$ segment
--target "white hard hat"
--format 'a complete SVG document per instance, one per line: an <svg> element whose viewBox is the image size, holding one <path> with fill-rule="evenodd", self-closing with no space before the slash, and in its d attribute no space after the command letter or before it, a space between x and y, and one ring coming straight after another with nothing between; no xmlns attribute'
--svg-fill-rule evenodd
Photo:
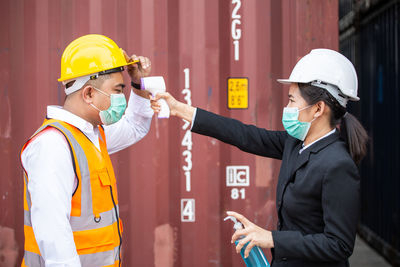
<svg viewBox="0 0 400 267"><path fill-rule="evenodd" d="M276 81L283 83L310 83L315 86L323 88L332 94L342 106L346 107L347 100L358 101L357 92L358 84L356 71L352 63L343 55L333 50L327 49L315 49L299 60L293 69L289 79L279 79Z"/></svg>

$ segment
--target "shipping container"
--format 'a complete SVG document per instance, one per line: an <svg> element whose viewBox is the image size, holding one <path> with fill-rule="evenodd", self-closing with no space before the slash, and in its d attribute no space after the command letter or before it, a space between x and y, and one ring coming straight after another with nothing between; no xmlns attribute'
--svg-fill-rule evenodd
<svg viewBox="0 0 400 267"><path fill-rule="evenodd" d="M244 1L238 0L117 0L3 0L0 4L0 155L1 168L0 189L0 232L1 266L18 266L23 254L23 179L19 156L21 146L41 124L46 114L46 106L51 104L62 105L65 97L62 86L58 81L61 54L69 42L84 34L97 33L108 36L129 53L148 56L152 61L152 74L164 76L170 93L180 100L217 113L270 129L283 129L280 122L282 110L287 101L287 88L277 83L276 78L288 77L297 60L315 47L338 49L338 0L283 0ZM192 134L189 125L177 118L166 120L153 118L150 132L143 140L112 157L118 180L121 216L124 222L123 245L123 266L243 266L243 261L235 252L230 240L233 231L231 222L223 222L227 209L242 213L255 223L268 229L276 229L275 190L280 165L279 161L251 155L210 138ZM269 260L271 252L265 251Z"/></svg>
<svg viewBox="0 0 400 267"><path fill-rule="evenodd" d="M344 54L355 64L359 77L359 95L362 101L350 105L350 110L359 117L362 123L368 131L370 138L368 155L361 164L361 184L362 206L359 233L368 243L383 255L395 266L400 266L400 182L399 178L400 168L400 129L399 125L400 119L400 44L399 40L400 32L400 1L374 1L374 5L366 6L365 2L354 5L343 17L352 19L344 23L339 24L348 26L341 28L340 39L340 51ZM339 2L351 2L351 0Z"/></svg>

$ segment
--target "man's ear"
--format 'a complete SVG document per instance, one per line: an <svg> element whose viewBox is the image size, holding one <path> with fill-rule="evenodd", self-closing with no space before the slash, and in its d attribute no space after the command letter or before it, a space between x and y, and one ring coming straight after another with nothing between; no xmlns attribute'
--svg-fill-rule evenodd
<svg viewBox="0 0 400 267"><path fill-rule="evenodd" d="M83 99L86 103L91 104L93 101L93 95L94 97L93 91L93 87L89 85L85 85L83 89L82 90L81 94Z"/></svg>

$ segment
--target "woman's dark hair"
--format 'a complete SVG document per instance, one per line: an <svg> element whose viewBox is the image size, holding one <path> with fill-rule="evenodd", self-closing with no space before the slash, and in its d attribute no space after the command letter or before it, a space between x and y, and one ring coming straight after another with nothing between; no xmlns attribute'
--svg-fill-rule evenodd
<svg viewBox="0 0 400 267"><path fill-rule="evenodd" d="M349 152L355 163L359 164L363 157L365 156L367 148L366 147L368 139L368 136L366 131L358 120L354 116L347 112L345 108L339 104L339 102L326 90L322 88L314 86L310 84L298 83L301 95L310 106L322 100L331 110L330 125L335 128L339 123L341 136L345 141L348 147Z"/></svg>

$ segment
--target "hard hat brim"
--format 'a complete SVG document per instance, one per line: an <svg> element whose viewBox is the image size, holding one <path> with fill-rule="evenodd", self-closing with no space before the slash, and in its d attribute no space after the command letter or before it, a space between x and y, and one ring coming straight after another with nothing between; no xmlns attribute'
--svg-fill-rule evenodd
<svg viewBox="0 0 400 267"><path fill-rule="evenodd" d="M60 82L68 80L73 80L78 77L69 77L61 78L61 77L57 80ZM117 67L121 67L129 65L135 64L139 62L139 60L135 60L131 62L128 62L125 64ZM79 76L80 77L92 74L96 74L94 73L84 73L83 75ZM96 73L98 73L97 71Z"/></svg>
<svg viewBox="0 0 400 267"><path fill-rule="evenodd" d="M307 83L311 81L301 81L286 79L277 79L277 82L284 84L299 83ZM358 97L350 96L346 95L349 99L353 101L358 101L361 99ZM342 93L343 94L345 95L346 94Z"/></svg>
<svg viewBox="0 0 400 267"><path fill-rule="evenodd" d="M291 79L277 79L277 82L284 84L289 84L295 82L290 80Z"/></svg>
<svg viewBox="0 0 400 267"><path fill-rule="evenodd" d="M303 81L295 81L288 79L277 79L276 81L280 83L286 84L297 83L303 83Z"/></svg>

